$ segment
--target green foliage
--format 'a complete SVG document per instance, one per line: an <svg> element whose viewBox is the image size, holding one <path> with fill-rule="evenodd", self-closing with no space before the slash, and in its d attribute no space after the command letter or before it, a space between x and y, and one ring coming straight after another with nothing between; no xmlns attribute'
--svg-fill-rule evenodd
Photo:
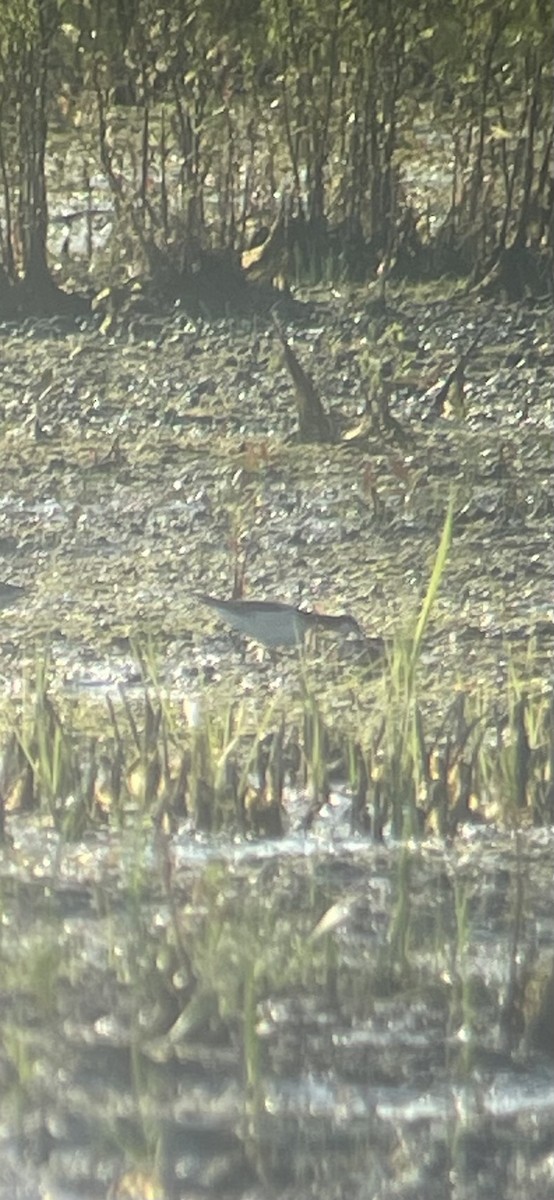
<svg viewBox="0 0 554 1200"><path fill-rule="evenodd" d="M372 246L365 273L390 260L411 227L408 254L411 264L418 244L425 197L407 196L401 169L413 142L414 120L427 105L454 139L450 155L453 173L451 226L462 240L482 223L484 251L492 250L497 229L503 246L514 231L522 241L532 226L532 211L544 211L547 169L538 162L537 127L544 126L552 83L553 40L544 0L479 3L475 0L422 0L408 7L339 0L232 0L201 2L134 0L91 4L90 0L8 0L0 8L0 145L13 147L13 164L4 164L11 210L21 215L24 272L46 266L46 159L49 120L69 111L81 124L90 122L92 95L97 109L99 158L119 208L144 251L144 228L162 228L167 241L186 212L185 239L244 248L252 209L265 220L275 218L275 202L286 193L308 223L295 276L323 278L331 263L340 270L341 256L324 241L328 219L359 230ZM129 181L129 197L124 195L111 110L115 104L144 109L138 206L136 180ZM146 195L150 170L160 171L181 156L180 190L162 180L160 202ZM153 134L151 112L163 105L165 126L159 139ZM17 234L8 229L6 240L15 262ZM494 176L496 213L491 224L490 181ZM528 159L522 152L522 129L527 129ZM13 136L13 104L18 115L17 138ZM532 195L534 166L539 180ZM538 244L543 232L535 217ZM291 267L295 245L288 248Z"/></svg>
<svg viewBox="0 0 554 1200"><path fill-rule="evenodd" d="M33 37L37 33L39 22L39 7L38 0L3 0L0 10L0 44L4 54L13 38L19 41Z"/></svg>

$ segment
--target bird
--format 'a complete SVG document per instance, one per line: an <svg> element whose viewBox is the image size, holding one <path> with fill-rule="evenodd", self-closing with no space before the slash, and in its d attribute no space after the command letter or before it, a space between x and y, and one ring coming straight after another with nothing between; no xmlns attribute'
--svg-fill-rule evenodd
<svg viewBox="0 0 554 1200"><path fill-rule="evenodd" d="M12 584L5 582L0 582L0 609L8 608L19 602L26 595L26 588L22 586Z"/></svg>
<svg viewBox="0 0 554 1200"><path fill-rule="evenodd" d="M328 615L313 611L307 611L286 603L257 600L223 600L201 592L197 597L200 602L213 610L221 620L243 634L270 649L301 646L305 637L310 631L327 630L343 635L353 633L359 637L364 636L356 620L350 614Z"/></svg>

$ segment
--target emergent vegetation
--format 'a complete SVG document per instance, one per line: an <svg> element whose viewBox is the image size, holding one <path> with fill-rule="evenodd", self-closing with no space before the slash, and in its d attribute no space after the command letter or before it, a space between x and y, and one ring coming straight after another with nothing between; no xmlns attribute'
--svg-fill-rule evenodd
<svg viewBox="0 0 554 1200"><path fill-rule="evenodd" d="M6 0L0 15L0 165L4 219L2 294L3 306L58 307L64 302L52 287L47 250L49 231L49 166L60 134L71 145L83 179L79 206L88 221L88 250L91 254L99 171L108 183L113 220L110 250L102 271L104 285L126 285L134 274L149 275L166 294L185 293L190 303L208 307L225 288L228 301L244 301L242 269L253 282L335 275L354 278L421 277L472 273L487 291L500 288L511 297L547 289L554 237L553 116L551 103L554 55L553 27L547 0L420 2L411 6L340 0L231 0L227 3L88 0Z"/></svg>

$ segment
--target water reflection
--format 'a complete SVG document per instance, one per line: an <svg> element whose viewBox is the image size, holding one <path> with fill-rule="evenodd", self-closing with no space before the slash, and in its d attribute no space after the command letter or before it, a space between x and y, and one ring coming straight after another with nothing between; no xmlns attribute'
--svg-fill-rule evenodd
<svg viewBox="0 0 554 1200"><path fill-rule="evenodd" d="M554 1109L554 1067L549 1000L553 977L552 834L542 830L502 836L481 828L469 830L449 847L438 841L377 846L327 825L274 842L199 838L184 830L167 840L146 825L119 837L110 831L72 846L20 816L9 825L13 843L2 850L2 1124L0 1161L34 1158L39 1186L53 1195L249 1195L335 1195L430 1196L500 1194L541 1198L550 1194L550 1140Z"/></svg>

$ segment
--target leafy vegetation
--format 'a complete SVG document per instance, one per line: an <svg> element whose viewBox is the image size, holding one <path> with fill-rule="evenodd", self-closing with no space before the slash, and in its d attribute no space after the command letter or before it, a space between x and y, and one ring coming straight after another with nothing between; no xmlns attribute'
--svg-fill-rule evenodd
<svg viewBox="0 0 554 1200"><path fill-rule="evenodd" d="M176 267L198 269L198 256L212 248L244 253L253 235L263 241L262 227L281 222L263 264L267 278L329 275L421 277L473 271L487 289L499 286L511 296L546 290L548 255L552 253L554 188L550 166L554 134L551 104L554 36L545 1L481 4L476 2L398 6L309 0L215 4L85 3L28 0L23 4L3 4L0 14L0 163L3 198L4 303L14 296L8 285L23 281L26 301L62 303L49 283L48 258L50 164L54 138L61 134L83 164L83 201L93 221L91 178L101 170L110 188L113 215L110 286L146 269L169 287ZM229 260L218 260L219 273L229 271Z"/></svg>
<svg viewBox="0 0 554 1200"><path fill-rule="evenodd" d="M546 577L553 506L548 419L552 358L549 301L520 308L459 302L458 284L426 284L413 300L396 280L468 275L478 297L548 293L553 249L552 27L545 0L366 3L361 0L172 0L6 0L0 7L0 317L88 312L91 287L99 323L21 322L4 336L2 369L3 569L21 577L29 603L19 626L2 625L3 700L0 741L0 1071L5 1139L26 1191L23 1163L48 1163L48 1181L68 1194L156 1197L266 1193L298 1197L482 1194L542 1199L551 1186L552 955L551 834L554 812L551 587ZM234 663L193 612L198 584L306 597L307 579L315 601L346 606L375 637L263 667ZM306 336L268 317L281 285L318 280L364 281L364 289L338 288ZM246 330L196 319L245 310L253 317Z"/></svg>

